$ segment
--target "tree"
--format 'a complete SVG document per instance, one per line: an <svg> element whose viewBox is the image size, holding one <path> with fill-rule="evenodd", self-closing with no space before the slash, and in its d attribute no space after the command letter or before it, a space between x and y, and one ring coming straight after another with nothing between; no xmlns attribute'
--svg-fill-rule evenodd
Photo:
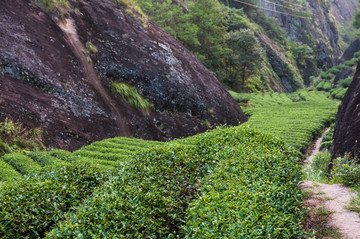
<svg viewBox="0 0 360 239"><path fill-rule="evenodd" d="M264 52L258 40L255 36L253 31L249 29L241 29L241 30L229 32L227 35L227 45L231 48L232 52L226 59L226 67L227 75L228 79L232 79L235 80L240 78L242 85L246 85L245 84L246 79L256 72L260 71L265 57Z"/></svg>
<svg viewBox="0 0 360 239"><path fill-rule="evenodd" d="M176 4L173 4L171 0L137 0L138 3L143 11L157 24L176 39L180 41L185 47L190 48L194 48L200 44L197 38L198 27L190 21L191 16L183 11L182 7Z"/></svg>
<svg viewBox="0 0 360 239"><path fill-rule="evenodd" d="M226 8L221 5L217 0L198 0L191 5L190 4L189 10L191 17L191 22L198 26L199 29L197 35L200 45L194 49L191 49L203 62L210 70L214 71L218 68L223 66L223 60L225 56L231 52L226 46L226 38L225 38L227 30L227 13Z"/></svg>
<svg viewBox="0 0 360 239"><path fill-rule="evenodd" d="M357 29L359 29L360 27L360 11L356 11L355 18L354 16L353 22L353 26ZM360 2L360 0L359 0L359 4Z"/></svg>

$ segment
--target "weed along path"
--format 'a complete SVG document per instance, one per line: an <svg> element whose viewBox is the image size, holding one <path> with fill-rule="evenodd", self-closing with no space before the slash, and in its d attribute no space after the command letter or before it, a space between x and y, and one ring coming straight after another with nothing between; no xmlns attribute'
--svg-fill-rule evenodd
<svg viewBox="0 0 360 239"><path fill-rule="evenodd" d="M60 19L58 25L66 35L68 39L69 43L72 47L76 56L80 61L84 68L86 77L89 83L93 86L95 90L109 108L112 113L116 119L116 123L119 128L120 132L122 136L129 136L128 126L126 125L126 121L119 109L116 107L116 103L106 91L98 78L91 60L88 60L87 56L83 53L84 47L79 38L76 29L73 19L69 18L62 21Z"/></svg>
<svg viewBox="0 0 360 239"><path fill-rule="evenodd" d="M306 200L305 205L309 206L311 210L317 210L320 208L324 208L329 215L327 225L328 228L333 228L343 235L339 238L356 239L360 239L360 218L358 213L346 209L346 206L350 205L351 198L356 197L356 193L345 187L341 184L326 184L310 181L306 181L301 185L304 190L309 191L311 195L309 199ZM305 168L309 168L315 156L319 151L322 138L321 136L315 143L315 147L311 154L308 157L306 161ZM325 238L334 238L330 236Z"/></svg>

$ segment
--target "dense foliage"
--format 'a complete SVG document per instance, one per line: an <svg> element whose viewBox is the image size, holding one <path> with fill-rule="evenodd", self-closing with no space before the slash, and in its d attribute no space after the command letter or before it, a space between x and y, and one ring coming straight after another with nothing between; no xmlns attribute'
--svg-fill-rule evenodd
<svg viewBox="0 0 360 239"><path fill-rule="evenodd" d="M297 61L309 70L313 64L308 63L314 61L312 49L305 44L298 43L287 40L286 34L273 19L268 18L262 11L245 11L239 5L224 6L228 1L208 0L186 1L185 4L168 0L164 1L136 0L139 5L148 16L163 28L197 56L201 59L205 66L209 68L223 84L234 90L252 92L265 91L270 89L269 77L276 82L278 78L267 61L265 53L266 44L260 44L258 39L260 33L269 36L271 40L280 46L281 53L286 55L286 70L291 76L291 84L296 88L302 87L302 80L296 65Z"/></svg>

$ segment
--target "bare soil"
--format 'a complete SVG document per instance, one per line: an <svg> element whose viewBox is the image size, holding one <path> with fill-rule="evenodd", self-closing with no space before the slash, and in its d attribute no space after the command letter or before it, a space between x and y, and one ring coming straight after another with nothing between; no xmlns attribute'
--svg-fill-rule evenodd
<svg viewBox="0 0 360 239"><path fill-rule="evenodd" d="M346 209L346 206L350 205L351 198L356 197L356 193L340 184L326 184L309 181L305 181L302 185L303 190L310 191L312 195L303 203L312 210L317 210L318 208L323 207L331 213L327 219L327 224L323 227L330 228L334 228L342 234L341 238L354 239L360 239L360 218L358 213ZM322 137L316 140L315 147L312 152L307 158L305 167L309 167L309 165L312 161L315 155L319 152L319 148L321 143ZM313 225L312 229L315 228L319 225ZM321 237L323 238L335 238L330 236L328 237ZM311 211L310 214L314 214Z"/></svg>

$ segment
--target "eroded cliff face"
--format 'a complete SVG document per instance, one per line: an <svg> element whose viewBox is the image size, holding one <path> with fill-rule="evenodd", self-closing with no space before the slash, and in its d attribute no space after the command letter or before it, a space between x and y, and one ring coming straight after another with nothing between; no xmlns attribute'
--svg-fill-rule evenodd
<svg viewBox="0 0 360 239"><path fill-rule="evenodd" d="M338 111L334 134L333 153L333 157L344 156L345 153L350 153L359 157L360 155L360 64L358 64L354 79L348 89L343 99Z"/></svg>
<svg viewBox="0 0 360 239"><path fill-rule="evenodd" d="M331 5L331 10L332 14L341 25L343 25L351 21L352 21L353 18L355 14L355 10L358 9L358 0L329 0L329 1Z"/></svg>
<svg viewBox="0 0 360 239"><path fill-rule="evenodd" d="M225 124L235 125L247 119L236 103L212 74L202 65L200 61L170 36L144 17L132 10L120 7L107 0L88 0L70 1L72 11L60 19L55 19L34 3L26 0L4 0L0 9L0 121L7 117L23 122L27 127L41 127L44 131L45 142L48 146L75 149L88 142L114 136L129 136L160 140L190 135L204 131L210 125ZM111 89L111 81L124 82L137 88L138 92L155 106L149 113L136 109ZM86 44L91 42L97 49L97 53L86 52Z"/></svg>
<svg viewBox="0 0 360 239"><path fill-rule="evenodd" d="M307 13L311 17L307 18L298 18L291 16L280 14L276 12L265 11L267 15L277 18L276 20L287 33L287 37L291 40L294 40L306 44L315 49L314 54L317 64L319 68L324 65L327 67L332 67L337 59L341 56L341 51L339 43L339 33L331 13L332 9L330 4L328 1L316 0L306 0L303 7L290 5L288 6L294 8L300 12ZM278 6L261 0L261 6L278 11L282 11L285 10ZM280 5L284 5L283 1L277 0L276 3ZM300 69L304 75L306 69ZM305 14L298 13L295 15L301 15L305 16ZM334 7L338 6L335 3ZM353 8L353 15L355 11ZM332 0L336 2L337 0Z"/></svg>
<svg viewBox="0 0 360 239"><path fill-rule="evenodd" d="M298 72L293 71L290 67L289 60L286 55L282 48L275 43L267 36L263 34L257 33L256 35L259 40L264 48L269 64L276 75L275 79L269 77L271 89L278 92L293 92L297 89L302 88L303 86L301 77Z"/></svg>

